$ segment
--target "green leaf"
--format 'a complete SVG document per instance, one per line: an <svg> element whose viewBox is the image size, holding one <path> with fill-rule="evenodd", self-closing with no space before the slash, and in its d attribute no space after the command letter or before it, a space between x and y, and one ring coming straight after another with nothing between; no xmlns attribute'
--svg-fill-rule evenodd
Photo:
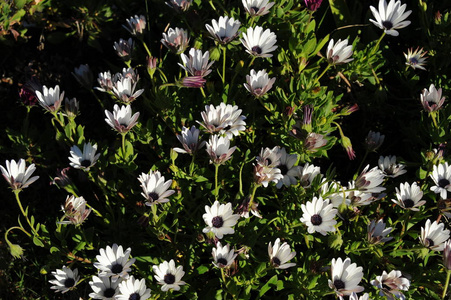
<svg viewBox="0 0 451 300"><path fill-rule="evenodd" d="M206 265L203 265L199 266L196 270L199 275L203 274L209 271L209 269Z"/></svg>
<svg viewBox="0 0 451 300"><path fill-rule="evenodd" d="M44 245L38 237L34 236L33 238L33 242L36 246L43 247L44 247Z"/></svg>
<svg viewBox="0 0 451 300"><path fill-rule="evenodd" d="M24 7L27 1L28 0L16 0L14 1L16 8L21 9Z"/></svg>
<svg viewBox="0 0 451 300"><path fill-rule="evenodd" d="M52 247L51 246L50 251L51 254L56 253L60 251L57 247Z"/></svg>
<svg viewBox="0 0 451 300"><path fill-rule="evenodd" d="M328 243L330 248L336 249L340 249L343 243L343 240L341 236L342 235L336 234L332 235L331 234L328 238Z"/></svg>
<svg viewBox="0 0 451 300"><path fill-rule="evenodd" d="M274 276L270 278L268 282L261 288L259 293L259 297L263 296L267 291L271 289L271 285L276 285L278 280L277 275L274 275Z"/></svg>

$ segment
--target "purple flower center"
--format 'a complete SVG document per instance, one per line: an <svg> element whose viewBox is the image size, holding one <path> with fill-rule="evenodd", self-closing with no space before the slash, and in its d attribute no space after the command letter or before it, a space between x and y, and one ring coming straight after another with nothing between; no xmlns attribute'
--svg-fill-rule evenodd
<svg viewBox="0 0 451 300"><path fill-rule="evenodd" d="M260 55L262 52L262 48L261 50L260 46L256 45L258 46L253 46L251 50L253 54L255 54Z"/></svg>
<svg viewBox="0 0 451 300"><path fill-rule="evenodd" d="M80 164L81 166L87 168L91 165L91 161L86 159L80 162Z"/></svg>
<svg viewBox="0 0 451 300"><path fill-rule="evenodd" d="M250 12L253 14L257 14L258 13L260 9L259 8L254 6L255 7L251 7L250 10Z"/></svg>
<svg viewBox="0 0 451 300"><path fill-rule="evenodd" d="M333 284L337 290L343 289L345 288L345 284L342 280L338 279L336 279Z"/></svg>
<svg viewBox="0 0 451 300"><path fill-rule="evenodd" d="M288 167L285 165L280 165L277 167L281 170L281 174L283 175L286 175L288 171Z"/></svg>
<svg viewBox="0 0 451 300"><path fill-rule="evenodd" d="M430 238L426 238L426 240L428 247L430 247L434 246L434 241Z"/></svg>
<svg viewBox="0 0 451 300"><path fill-rule="evenodd" d="M72 278L68 278L64 281L64 285L66 288L70 288L74 286L75 282L76 281Z"/></svg>
<svg viewBox="0 0 451 300"><path fill-rule="evenodd" d="M316 215L311 216L311 223L316 226L321 225L322 223L322 217L318 214L314 214Z"/></svg>
<svg viewBox="0 0 451 300"><path fill-rule="evenodd" d="M117 274L121 273L123 270L123 266L121 264L115 263L112 267L111 269L112 273Z"/></svg>
<svg viewBox="0 0 451 300"><path fill-rule="evenodd" d="M390 21L383 21L382 24L385 29L389 30L393 28L393 23Z"/></svg>
<svg viewBox="0 0 451 300"><path fill-rule="evenodd" d="M217 262L220 267L223 267L227 265L227 260L225 258L221 257L222 258L217 259Z"/></svg>
<svg viewBox="0 0 451 300"><path fill-rule="evenodd" d="M404 201L403 199L403 203L405 207L406 208L412 208L414 205L414 201L411 199L405 199Z"/></svg>
<svg viewBox="0 0 451 300"><path fill-rule="evenodd" d="M107 288L104 292L103 294L104 294L103 296L107 298L111 298L113 297L115 293L115 289L114 289L110 287L111 288Z"/></svg>
<svg viewBox="0 0 451 300"><path fill-rule="evenodd" d="M214 218L213 216L212 223L213 227L217 228L221 228L223 226L224 222L221 216L215 216Z"/></svg>
<svg viewBox="0 0 451 300"><path fill-rule="evenodd" d="M272 261L272 264L276 267L280 266L281 262L278 258L279 257L273 257L271 261Z"/></svg>
<svg viewBox="0 0 451 300"><path fill-rule="evenodd" d="M164 282L167 284L173 284L175 281L175 276L173 274L169 273L165 275L164 278Z"/></svg>
<svg viewBox="0 0 451 300"><path fill-rule="evenodd" d="M139 294L135 292L136 293L134 293L129 296L129 300L140 300L141 298Z"/></svg>
<svg viewBox="0 0 451 300"><path fill-rule="evenodd" d="M153 201L155 201L159 199L159 195L158 194L154 192L150 192L149 194L148 192L148 197Z"/></svg>
<svg viewBox="0 0 451 300"><path fill-rule="evenodd" d="M449 180L448 180L444 178L443 178L439 180L438 183L439 187L444 188L450 184Z"/></svg>

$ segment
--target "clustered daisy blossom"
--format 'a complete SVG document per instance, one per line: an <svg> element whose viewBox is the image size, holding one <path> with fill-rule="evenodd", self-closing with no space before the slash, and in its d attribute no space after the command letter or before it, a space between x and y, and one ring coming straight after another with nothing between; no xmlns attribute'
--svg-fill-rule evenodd
<svg viewBox="0 0 451 300"><path fill-rule="evenodd" d="M89 295L90 298L97 299L114 299L114 297L118 295L119 291L118 286L120 282L119 280L113 281L111 278L107 277L103 277L93 276L91 281L89 283L93 291Z"/></svg>
<svg viewBox="0 0 451 300"><path fill-rule="evenodd" d="M421 231L420 240L423 245L427 248L437 251L443 251L445 244L446 240L450 239L450 230L444 228L445 224L440 222L440 224L436 221L432 222L429 218L426 222L424 229L422 226Z"/></svg>
<svg viewBox="0 0 451 300"><path fill-rule="evenodd" d="M165 261L159 265L155 265L152 267L155 274L154 276L158 284L162 285L161 290L166 293L170 288L176 291L179 291L181 285L185 285L185 282L181 280L185 273L183 270L183 266L175 266L175 262L172 258L169 262Z"/></svg>
<svg viewBox="0 0 451 300"><path fill-rule="evenodd" d="M38 179L39 179L39 176L35 176L31 177L36 169L34 164L29 165L31 166L26 167L26 163L24 159L21 159L16 163L15 159L10 161L6 160L6 168L0 165L0 169L4 178L10 185L13 190L21 190L26 188Z"/></svg>
<svg viewBox="0 0 451 300"><path fill-rule="evenodd" d="M269 53L273 51L279 47L275 45L277 41L276 35L267 28L264 32L262 27L257 26L254 28L251 27L247 29L246 33L243 33L243 38L239 40L244 46L249 54L256 57L272 57L272 54Z"/></svg>
<svg viewBox="0 0 451 300"><path fill-rule="evenodd" d="M266 73L266 70L261 70L257 72L256 72L253 68L250 73L250 75L246 75L246 77L247 83L244 84L245 88L253 95L256 97L260 97L266 94L272 87L276 79L275 77L270 79L269 78L268 73Z"/></svg>
<svg viewBox="0 0 451 300"><path fill-rule="evenodd" d="M151 169L150 173L142 173L138 178L141 184L143 190L142 194L147 200L145 204L149 206L159 203L165 203L169 201L168 197L175 193L175 190L168 190L172 183L172 179L165 181L165 176L161 176L161 173L158 171L152 171Z"/></svg>
<svg viewBox="0 0 451 300"><path fill-rule="evenodd" d="M217 165L224 164L227 160L231 159L231 156L236 149L236 146L230 147L230 141L228 138L216 135L211 135L209 140L206 144L206 150L210 157L210 163Z"/></svg>
<svg viewBox="0 0 451 300"><path fill-rule="evenodd" d="M97 262L94 263L94 267L99 270L99 277L102 278L106 277L111 279L112 282L116 282L119 278L123 279L127 279L131 270L131 265L135 262L135 258L128 259L131 252L131 248L127 248L124 253L122 246L118 246L118 245L114 243L112 247L108 246L105 249L101 248L100 251L100 255L96 255Z"/></svg>
<svg viewBox="0 0 451 300"><path fill-rule="evenodd" d="M177 134L177 139L179 140L183 147L183 149L176 147L173 150L179 153L187 153L192 155L200 149L205 146L206 142L207 141L199 141L199 137L200 131L201 130L197 129L194 125L189 129L183 126L181 134Z"/></svg>
<svg viewBox="0 0 451 300"><path fill-rule="evenodd" d="M396 192L397 200L392 199L393 202L397 204L401 207L405 209L409 209L413 211L419 211L419 207L425 204L426 202L425 200L421 200L423 193L415 181L411 186L408 182L400 183L400 189L396 188Z"/></svg>
<svg viewBox="0 0 451 300"><path fill-rule="evenodd" d="M321 197L315 197L311 200L313 201L309 201L305 204L301 204L301 208L303 212L303 215L300 220L307 226L307 231L310 233L318 232L323 235L327 235L327 232L335 232L336 230L335 226L338 222L334 219L338 211L333 206L328 199L323 200Z"/></svg>
<svg viewBox="0 0 451 300"><path fill-rule="evenodd" d="M286 269L292 267L296 265L295 263L286 263L290 260L297 255L295 251L291 252L290 246L285 242L281 245L280 238L277 238L273 246L271 242L268 245L268 254L270 258L270 262L273 267L277 269Z"/></svg>
<svg viewBox="0 0 451 300"><path fill-rule="evenodd" d="M226 44L230 42L235 39L238 34L238 30L241 24L239 21L234 19L227 16L221 16L218 21L212 19L212 25L206 24L206 28L214 40L221 44Z"/></svg>
<svg viewBox="0 0 451 300"><path fill-rule="evenodd" d="M334 45L334 39L331 39L328 45L326 54L329 64L334 65L342 64L347 63L353 60L353 58L350 58L353 53L352 49L352 45L348 45L348 40L346 39L342 41L340 38Z"/></svg>
<svg viewBox="0 0 451 300"><path fill-rule="evenodd" d="M276 187L280 188L284 185L287 187L291 185L295 185L297 182L296 175L297 177L299 167L295 165L298 159L298 154L288 154L285 148L278 147L278 151L281 155L279 160L279 164L276 166L280 171L280 172L283 177L277 182Z"/></svg>
<svg viewBox="0 0 451 300"><path fill-rule="evenodd" d="M132 115L132 111L130 105L120 107L115 103L113 113L105 109L105 114L107 118L105 119L106 123L112 127L115 130L120 133L125 133L129 131L137 124L137 120L140 114L139 112Z"/></svg>
<svg viewBox="0 0 451 300"><path fill-rule="evenodd" d="M386 34L394 36L398 36L399 34L397 30L408 26L411 22L405 19L410 15L412 11L410 10L406 12L406 4L401 5L401 0L390 0L389 4L384 0L379 0L378 10L374 7L370 5L370 9L373 15L376 20L370 19L370 23L371 22L378 27L383 30Z"/></svg>
<svg viewBox="0 0 451 300"><path fill-rule="evenodd" d="M242 0L243 5L247 13L252 16L261 16L269 13L269 9L276 3L274 2L269 2L269 0Z"/></svg>
<svg viewBox="0 0 451 300"><path fill-rule="evenodd" d="M212 70L210 68L215 61L209 62L209 51L202 52L202 50L191 48L189 52L189 56L185 55L186 54L181 54L181 58L183 63L183 65L179 63L181 67L193 76L199 76L204 77L210 74Z"/></svg>
<svg viewBox="0 0 451 300"><path fill-rule="evenodd" d="M427 54L428 51L423 51L423 48L416 47L418 48L414 51L413 52L413 48L408 49L408 54L404 53L405 59L406 57L406 62L405 64L412 67L413 69L417 69L426 70L424 66L426 65L426 61L427 57L423 57Z"/></svg>
<svg viewBox="0 0 451 300"><path fill-rule="evenodd" d="M181 29L176 27L175 29L171 28L168 29L167 33L163 33L163 38L161 39L161 43L171 51L177 54L181 54L185 51L189 44L189 39L187 31L185 29Z"/></svg>
<svg viewBox="0 0 451 300"><path fill-rule="evenodd" d="M281 174L281 170L277 167L280 163L280 158L282 154L279 150L278 146L271 149L269 148L262 148L259 156L257 156L256 161L254 165L254 179L257 184L267 187L269 182L273 182L277 184L279 180L283 179L283 175Z"/></svg>
<svg viewBox="0 0 451 300"><path fill-rule="evenodd" d="M401 271L397 270L393 270L387 274L387 272L383 271L382 275L376 277L376 279L371 281L371 284L378 287L380 290L379 296L385 296L389 299L393 299L392 294L398 298L404 299L404 294L400 291L407 291L410 285L410 281L407 278L403 277Z"/></svg>
<svg viewBox="0 0 451 300"><path fill-rule="evenodd" d="M430 187L430 190L437 194L440 194L441 199L447 199L447 196L448 192L451 192L451 166L449 166L447 162L441 164L433 166L433 171L431 175L430 176L433 180L435 184L435 186Z"/></svg>
<svg viewBox="0 0 451 300"><path fill-rule="evenodd" d="M363 267L357 267L356 263L351 263L350 258L346 258L344 261L340 258L337 259L333 258L331 266L331 275L332 279L328 281L330 288L334 290L339 297L350 295L354 292L357 293L361 292L365 289L363 287L358 285L362 279L363 275Z"/></svg>
<svg viewBox="0 0 451 300"><path fill-rule="evenodd" d="M379 168L387 178L388 177L394 178L406 173L407 171L403 168L405 168L405 165L396 163L396 156L392 155L394 156L380 156L378 163Z"/></svg>
<svg viewBox="0 0 451 300"><path fill-rule="evenodd" d="M151 294L151 290L146 287L145 280L144 278L140 280L135 279L132 275L129 278L120 282L118 286L119 292L115 299L118 300L145 300L149 299Z"/></svg>
<svg viewBox="0 0 451 300"><path fill-rule="evenodd" d="M52 275L56 278L53 280L49 280L49 281L52 285L50 288L55 290L55 294L57 292L65 293L68 291L74 289L77 284L80 278L80 276L78 276L78 269L71 270L71 269L65 266L64 265L62 269L57 269L56 271L52 271Z"/></svg>
<svg viewBox="0 0 451 300"><path fill-rule="evenodd" d="M92 209L90 208L86 208L87 201L82 197L76 197L72 195L71 196L67 196L65 204L62 208L64 212L64 218L68 220L58 222L64 224L72 224L78 226L82 224L90 214Z"/></svg>
<svg viewBox="0 0 451 300"><path fill-rule="evenodd" d="M216 200L211 207L207 205L205 207L206 213L202 216L207 226L203 229L203 233L212 232L218 239L222 239L225 234L232 234L236 231L232 228L237 222L241 215L233 214L232 205L231 203L224 204L220 204Z"/></svg>
<svg viewBox="0 0 451 300"><path fill-rule="evenodd" d="M46 110L50 112L55 113L58 111L61 105L64 98L64 91L60 93L60 89L59 85L57 85L53 88L48 88L44 85L42 88L42 93L38 90L35 91L37 97L40 105Z"/></svg>
<svg viewBox="0 0 451 300"><path fill-rule="evenodd" d="M373 244L384 243L394 238L390 237L385 237L394 229L391 227L387 227L386 229L386 224L384 223L382 219L381 219L376 222L375 220L372 220L370 224L368 224L368 237L367 239L369 243Z"/></svg>
<svg viewBox="0 0 451 300"><path fill-rule="evenodd" d="M216 267L221 268L225 268L231 265L234 261L237 255L234 249L230 249L230 245L228 243L226 246L222 246L219 240L216 244L216 248L212 248L213 263Z"/></svg>
<svg viewBox="0 0 451 300"><path fill-rule="evenodd" d="M128 18L130 19L126 19L126 25L122 26L131 34L135 36L142 35L145 29L146 25L146 20L145 16L141 15L140 16L136 15L133 17Z"/></svg>
<svg viewBox="0 0 451 300"><path fill-rule="evenodd" d="M100 156L100 153L96 154L97 148L97 144L92 145L91 143L85 143L83 146L83 153L76 145L72 146L70 151L71 157L69 157L70 163L71 166L77 169L83 169L87 171L94 165L95 165L97 161Z"/></svg>
<svg viewBox="0 0 451 300"><path fill-rule="evenodd" d="M421 94L420 95L420 99L422 104L425 111L430 112L434 112L442 108L443 105L446 97L442 97L442 88L436 89L436 87L432 83L429 88L430 89L423 89Z"/></svg>
<svg viewBox="0 0 451 300"><path fill-rule="evenodd" d="M212 134L218 133L221 135L225 135L228 139L232 139L233 136L237 136L246 129L245 126L246 125L245 121L246 117L241 114L242 110L238 108L238 106L233 106L229 104L222 103L218 106L208 105L205 106L205 111L201 112L203 122L196 121L208 132Z"/></svg>

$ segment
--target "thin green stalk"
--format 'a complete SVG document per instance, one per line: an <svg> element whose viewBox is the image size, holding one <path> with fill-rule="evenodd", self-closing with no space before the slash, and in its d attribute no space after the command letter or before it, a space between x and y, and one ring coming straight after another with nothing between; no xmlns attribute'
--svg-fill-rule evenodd
<svg viewBox="0 0 451 300"><path fill-rule="evenodd" d="M31 229L35 236L39 237L39 235L37 231L35 229L28 217L21 203L19 196L19 194L21 190L14 190L14 193L18 204L21 211L23 215L26 219Z"/></svg>
<svg viewBox="0 0 451 300"><path fill-rule="evenodd" d="M146 43L145 43L143 39L140 39L142 44L143 44L144 47L149 57L152 57L151 53Z"/></svg>
<svg viewBox="0 0 451 300"><path fill-rule="evenodd" d="M10 228L6 231L4 236L6 241L9 242L9 241L7 237L8 234L11 230L18 229L25 233L28 237L29 237L33 236L27 231L23 228L18 226L15 226Z"/></svg>
<svg viewBox="0 0 451 300"><path fill-rule="evenodd" d="M220 268L221 272L221 274L224 286L226 286L226 279L225 275L224 268Z"/></svg>
<svg viewBox="0 0 451 300"><path fill-rule="evenodd" d="M372 50L370 54L371 56L378 50L379 46L380 43L383 38L386 35L385 30L377 42L375 46Z"/></svg>
<svg viewBox="0 0 451 300"><path fill-rule="evenodd" d="M122 139L122 149L124 161L126 158L126 152L125 143L125 139L126 133L121 133Z"/></svg>
<svg viewBox="0 0 451 300"><path fill-rule="evenodd" d="M436 112L431 112L430 115L432 118L435 128L439 128L438 127L436 119Z"/></svg>
<svg viewBox="0 0 451 300"><path fill-rule="evenodd" d="M328 65L319 76L319 77L316 78L313 84L314 86L326 72L331 66L331 64L328 64Z"/></svg>
<svg viewBox="0 0 451 300"><path fill-rule="evenodd" d="M220 164L215 164L215 200L218 200L219 193L218 178L218 172Z"/></svg>
<svg viewBox="0 0 451 300"><path fill-rule="evenodd" d="M444 288L442 295L442 300L445 299L446 295L450 280L451 272L451 270L447 270L447 275L445 283Z"/></svg>
<svg viewBox="0 0 451 300"><path fill-rule="evenodd" d="M156 228L158 216L157 215L157 209L156 204L155 202L152 206L151 204L151 208L153 216L153 223Z"/></svg>
<svg viewBox="0 0 451 300"><path fill-rule="evenodd" d="M256 59L256 56L253 56L250 62L248 67L250 68L253 64L255 59Z"/></svg>
<svg viewBox="0 0 451 300"><path fill-rule="evenodd" d="M225 45L221 48L223 48L223 62L222 79L223 85L225 85L225 74L226 58L226 52L227 48Z"/></svg>
<svg viewBox="0 0 451 300"><path fill-rule="evenodd" d="M249 206L247 207L251 208L252 208L252 207L254 200L255 194L257 189L260 185L261 184L256 184L254 183L253 189L251 193L251 196L249 202Z"/></svg>
<svg viewBox="0 0 451 300"><path fill-rule="evenodd" d="M206 95L204 91L203 87L200 88L202 94L205 99L206 97Z"/></svg>

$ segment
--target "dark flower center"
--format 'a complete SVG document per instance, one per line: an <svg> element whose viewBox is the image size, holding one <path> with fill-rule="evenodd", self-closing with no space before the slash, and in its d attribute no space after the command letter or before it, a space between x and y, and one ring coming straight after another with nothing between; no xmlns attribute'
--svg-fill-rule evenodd
<svg viewBox="0 0 451 300"><path fill-rule="evenodd" d="M418 61L415 57L413 57L409 59L410 63L414 65L415 65L419 62Z"/></svg>
<svg viewBox="0 0 451 300"><path fill-rule="evenodd" d="M73 287L75 283L75 280L72 278L67 278L64 282L64 286L67 288Z"/></svg>
<svg viewBox="0 0 451 300"><path fill-rule="evenodd" d="M439 187L444 188L451 183L446 179L443 178L439 180L438 183Z"/></svg>
<svg viewBox="0 0 451 300"><path fill-rule="evenodd" d="M435 246L434 245L434 241L432 239L428 238L426 238L426 239L428 246L429 247Z"/></svg>
<svg viewBox="0 0 451 300"><path fill-rule="evenodd" d="M164 282L167 284L173 284L175 281L175 276L173 274L169 273L165 275L164 278Z"/></svg>
<svg viewBox="0 0 451 300"><path fill-rule="evenodd" d="M311 216L311 223L316 226L321 225L322 223L322 217L318 214L314 214L316 215Z"/></svg>
<svg viewBox="0 0 451 300"><path fill-rule="evenodd" d="M107 288L104 292L103 294L104 294L103 296L107 298L111 298L113 297L115 293L115 289L114 289L110 287L111 288Z"/></svg>
<svg viewBox="0 0 451 300"><path fill-rule="evenodd" d="M334 280L334 283L333 283L336 289L338 290L343 289L345 288L345 284L342 280L338 279Z"/></svg>
<svg viewBox="0 0 451 300"><path fill-rule="evenodd" d="M252 52L258 54L258 55L262 53L262 49L258 46L255 46L251 48Z"/></svg>
<svg viewBox="0 0 451 300"><path fill-rule="evenodd" d="M214 218L213 216L212 223L213 227L217 228L221 228L223 226L224 222L221 216L215 216Z"/></svg>
<svg viewBox="0 0 451 300"><path fill-rule="evenodd" d="M431 107L436 106L437 103L433 101L427 101L428 106Z"/></svg>
<svg viewBox="0 0 451 300"><path fill-rule="evenodd" d="M283 175L286 175L288 171L288 167L285 165L280 165L277 167L281 170L281 174Z"/></svg>
<svg viewBox="0 0 451 300"><path fill-rule="evenodd" d="M159 195L158 194L154 192L150 192L148 195L149 198L153 200L151 201L155 201L159 199Z"/></svg>
<svg viewBox="0 0 451 300"><path fill-rule="evenodd" d="M226 266L227 264L227 260L225 258L221 257L222 258L217 259L217 262L219 266Z"/></svg>
<svg viewBox="0 0 451 300"><path fill-rule="evenodd" d="M389 21L383 21L382 23L383 27L387 29L387 30L391 30L389 29L393 28L393 23Z"/></svg>
<svg viewBox="0 0 451 300"><path fill-rule="evenodd" d="M410 208L414 206L414 201L411 199L405 199L404 201L403 199L403 203L405 207L406 208Z"/></svg>
<svg viewBox="0 0 451 300"><path fill-rule="evenodd" d="M272 164L272 160L269 158L266 159L268 165L271 165Z"/></svg>
<svg viewBox="0 0 451 300"><path fill-rule="evenodd" d="M117 274L121 273L123 269L123 266L121 264L115 263L112 267L111 269L112 273Z"/></svg>
<svg viewBox="0 0 451 300"><path fill-rule="evenodd" d="M272 260L272 264L277 267L280 266L281 262L278 258L279 257L273 257Z"/></svg>
<svg viewBox="0 0 451 300"><path fill-rule="evenodd" d="M86 159L80 162L80 164L81 166L86 168L90 166L91 165L91 161Z"/></svg>
<svg viewBox="0 0 451 300"><path fill-rule="evenodd" d="M129 296L129 300L140 300L140 298L141 298L139 294L135 292L136 293L134 293Z"/></svg>
<svg viewBox="0 0 451 300"><path fill-rule="evenodd" d="M251 13L257 14L260 9L257 7L251 7L250 9Z"/></svg>

